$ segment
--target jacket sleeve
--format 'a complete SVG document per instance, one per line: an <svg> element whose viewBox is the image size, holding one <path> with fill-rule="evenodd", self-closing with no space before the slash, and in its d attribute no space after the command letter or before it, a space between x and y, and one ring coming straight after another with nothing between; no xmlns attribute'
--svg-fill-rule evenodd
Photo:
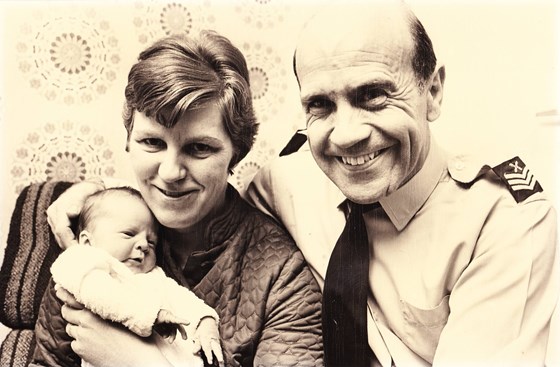
<svg viewBox="0 0 560 367"><path fill-rule="evenodd" d="M280 262L279 270L272 280L268 294L268 299L266 303L266 318L260 341L256 353L254 365L270 366L274 365L289 366L323 366L323 352L321 326L321 295L319 287L301 253L287 235L273 235L267 237L260 245L269 249L263 249L262 254L266 254L265 263L270 265Z"/></svg>
<svg viewBox="0 0 560 367"><path fill-rule="evenodd" d="M69 367L79 367L81 364L81 359L71 348L71 341L73 340L66 332L65 328L67 323L62 317L61 312L62 302L56 296L54 288L54 283L51 279L47 287L40 306L37 323L35 327L36 345L33 356L31 366L45 366L52 367L56 366Z"/></svg>

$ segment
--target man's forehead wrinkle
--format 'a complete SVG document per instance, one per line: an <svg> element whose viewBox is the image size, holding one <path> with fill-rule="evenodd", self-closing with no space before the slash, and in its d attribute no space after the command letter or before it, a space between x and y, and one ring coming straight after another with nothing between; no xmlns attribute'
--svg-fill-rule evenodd
<svg viewBox="0 0 560 367"><path fill-rule="evenodd" d="M325 71L336 70L342 68L358 68L366 66L371 66L375 64L386 67L391 65L392 56L382 52L372 51L349 51L342 53L336 53L336 54L317 52L301 55L297 62L298 64L298 76L302 77L311 72L319 70Z"/></svg>

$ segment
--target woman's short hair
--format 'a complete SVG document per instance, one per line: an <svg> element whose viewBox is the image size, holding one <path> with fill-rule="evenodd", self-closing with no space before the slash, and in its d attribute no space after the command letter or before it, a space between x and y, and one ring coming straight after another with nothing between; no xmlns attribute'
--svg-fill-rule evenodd
<svg viewBox="0 0 560 367"><path fill-rule="evenodd" d="M123 113L124 124L129 138L134 124L134 112L138 111L155 120L165 127L173 127L184 113L190 108L197 108L209 103L218 103L222 113L224 125L230 136L234 149L234 155L230 164L230 170L246 156L252 147L258 128L253 107L249 81L249 73L244 55L229 40L213 31L201 31L197 38L184 35L170 36L159 40L139 54L138 62L131 67L125 92L126 100Z"/></svg>

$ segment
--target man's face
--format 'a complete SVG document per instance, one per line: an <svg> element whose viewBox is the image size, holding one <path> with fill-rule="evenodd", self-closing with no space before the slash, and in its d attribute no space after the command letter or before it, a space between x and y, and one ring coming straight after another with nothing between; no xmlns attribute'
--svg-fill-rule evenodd
<svg viewBox="0 0 560 367"><path fill-rule="evenodd" d="M430 141L427 113L431 97L428 84L424 91L420 89L411 65L413 47L407 26L401 18L399 26L391 16L377 20L367 19L347 22L339 28L325 21L327 27L321 27L320 19L310 26L310 32L304 36L296 53L296 64L302 103L306 116L309 142L312 153L318 165L349 199L358 203L369 203L374 202L396 190L420 170L428 153ZM327 29L329 25L334 32Z"/></svg>

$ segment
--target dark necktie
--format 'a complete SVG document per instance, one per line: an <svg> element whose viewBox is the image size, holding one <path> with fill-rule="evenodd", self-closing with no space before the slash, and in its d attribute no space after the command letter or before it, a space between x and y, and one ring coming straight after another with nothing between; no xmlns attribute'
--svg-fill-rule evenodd
<svg viewBox="0 0 560 367"><path fill-rule="evenodd" d="M323 293L323 309L322 313L323 339L326 367L369 367L371 362L375 357L368 344L367 329L367 299L369 284L369 246L366 228L363 218L364 207L360 205L347 201L350 210L345 227L335 246L329 262L325 278Z"/></svg>

